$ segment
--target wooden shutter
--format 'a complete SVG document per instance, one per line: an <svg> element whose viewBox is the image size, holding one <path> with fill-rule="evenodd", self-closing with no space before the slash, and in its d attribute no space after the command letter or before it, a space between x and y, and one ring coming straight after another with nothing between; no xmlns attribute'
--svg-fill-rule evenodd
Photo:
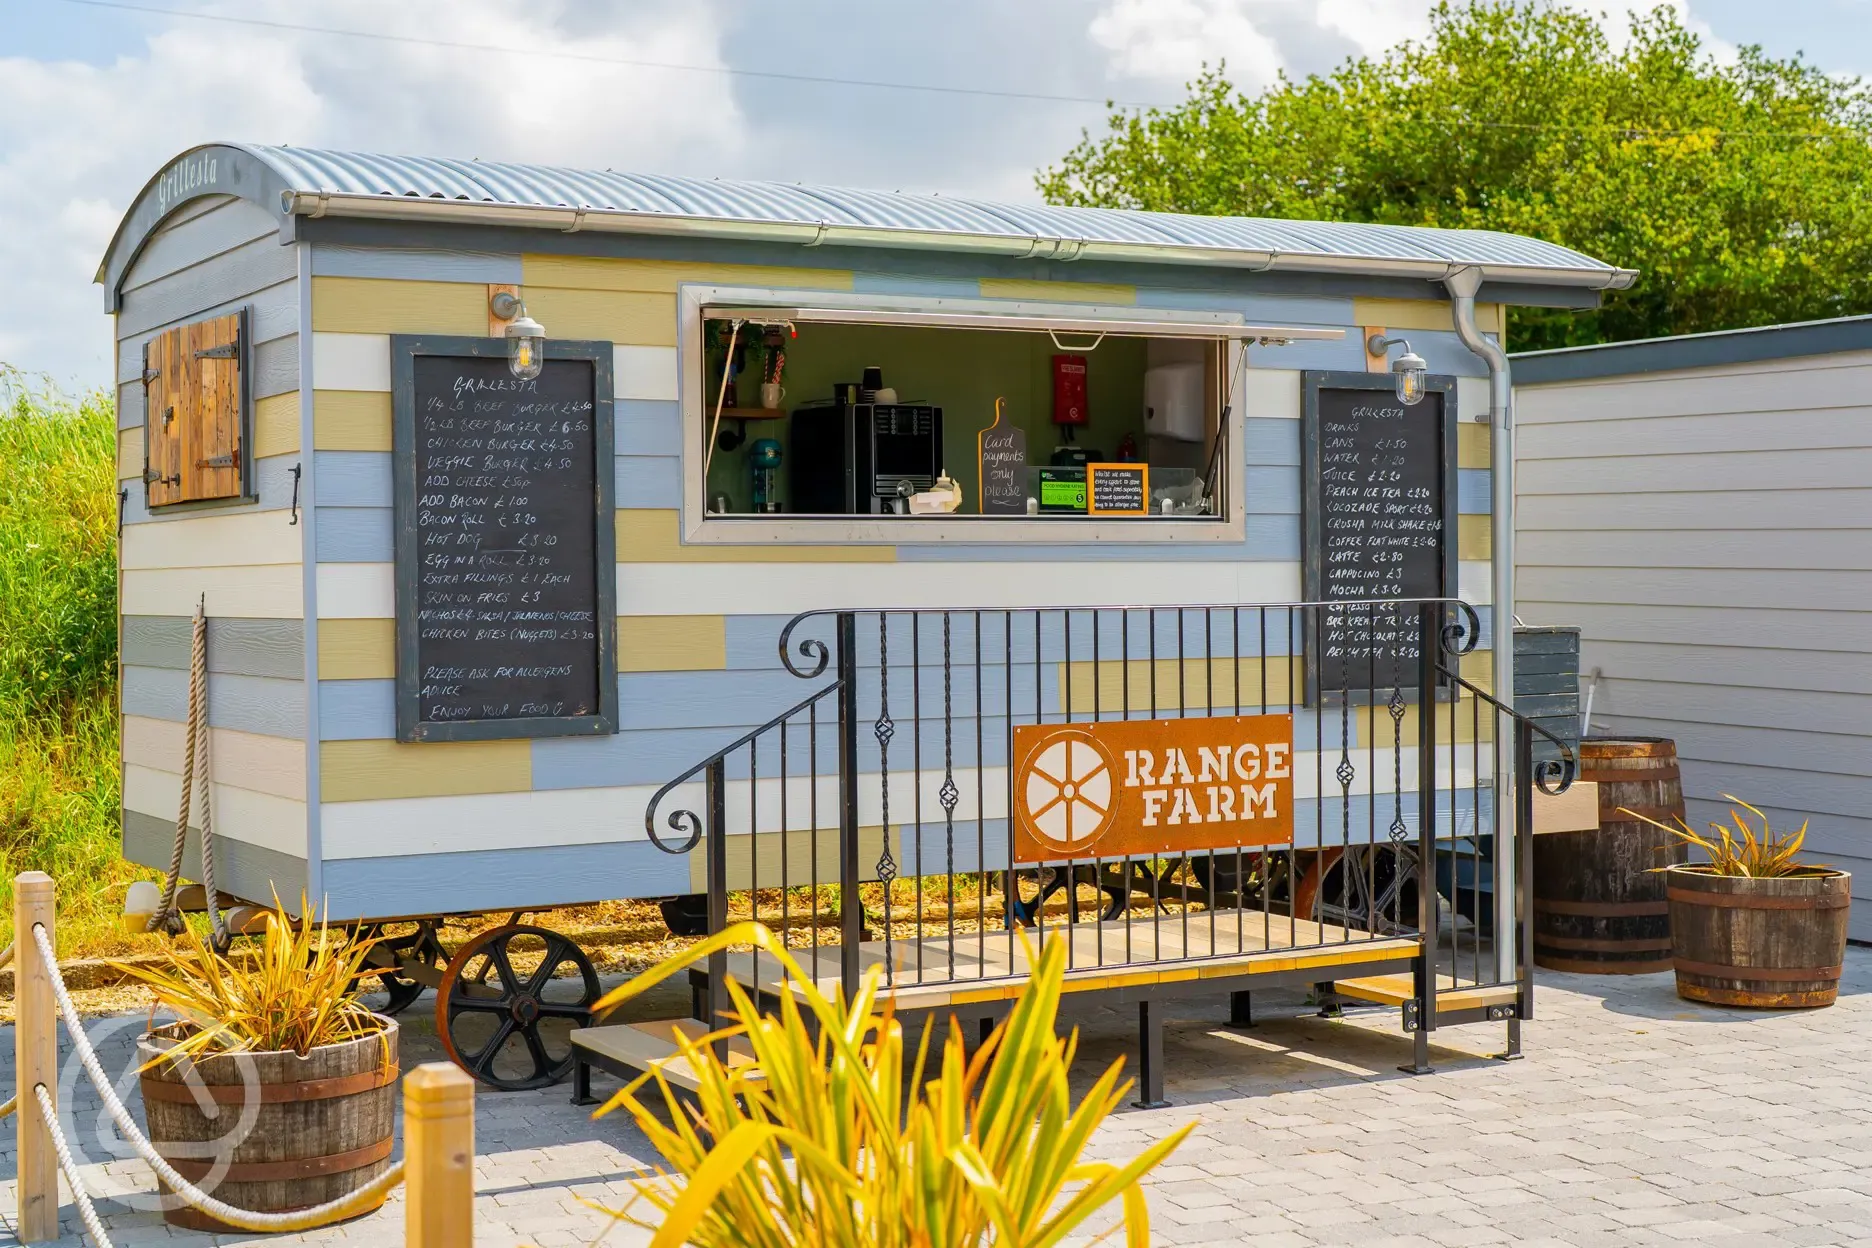
<svg viewBox="0 0 1872 1248"><path fill-rule="evenodd" d="M147 485L149 506L238 497L242 494L244 405L242 314L236 313L169 330L152 340L145 348Z"/></svg>

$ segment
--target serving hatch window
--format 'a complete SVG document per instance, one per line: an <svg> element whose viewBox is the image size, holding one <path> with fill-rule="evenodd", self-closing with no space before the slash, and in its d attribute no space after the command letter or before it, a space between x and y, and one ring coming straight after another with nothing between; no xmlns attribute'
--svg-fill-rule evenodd
<svg viewBox="0 0 1872 1248"><path fill-rule="evenodd" d="M803 305L797 293L685 286L679 294L685 533L688 541L1164 541L1168 524L1193 540L1239 541L1244 528L1242 414L1237 401L1247 345L1340 336L1340 329L1249 327L1223 313L1135 313L997 301L813 293Z"/></svg>

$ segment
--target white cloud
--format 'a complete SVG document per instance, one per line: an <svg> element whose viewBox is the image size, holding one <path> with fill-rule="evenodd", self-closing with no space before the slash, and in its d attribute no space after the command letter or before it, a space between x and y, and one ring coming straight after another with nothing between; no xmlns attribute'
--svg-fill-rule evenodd
<svg viewBox="0 0 1872 1248"><path fill-rule="evenodd" d="M1230 80L1242 90L1256 91L1270 84L1281 70L1304 73L1322 69L1336 57L1317 55L1327 49L1373 55L1406 39L1427 34L1430 0L1108 0L1089 28L1093 41L1108 51L1110 70L1120 75L1182 82L1207 65L1226 61Z"/></svg>
<svg viewBox="0 0 1872 1248"><path fill-rule="evenodd" d="M138 53L101 65L0 56L0 79L16 106L0 110L0 273L8 274L9 297L0 313L0 360L51 374L61 384L94 385L109 378L109 330L91 277L121 215L141 185L177 152L205 140L227 139L621 167L669 167L700 151L731 159L746 139L733 99L708 75L651 71L560 57L515 56L380 40L338 38L227 23L181 20L152 35ZM332 0L313 11L290 0L262 0L210 12L466 43L569 51L583 56L721 65L713 6L675 1L606 9L551 0L522 7L493 0L425 0L386 5L374 0Z"/></svg>

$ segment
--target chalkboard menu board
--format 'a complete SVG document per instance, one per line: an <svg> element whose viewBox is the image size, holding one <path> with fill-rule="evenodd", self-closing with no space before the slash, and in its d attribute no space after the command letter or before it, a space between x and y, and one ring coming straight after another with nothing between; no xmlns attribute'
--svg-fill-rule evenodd
<svg viewBox="0 0 1872 1248"><path fill-rule="evenodd" d="M515 379L499 339L392 337L396 548L397 734L403 741L428 742L600 734L617 731L615 556L611 346L607 343L548 342L544 368L534 380Z"/></svg>
<svg viewBox="0 0 1872 1248"><path fill-rule="evenodd" d="M1456 589L1456 419L1453 378L1431 377L1421 402L1407 407L1395 398L1395 382L1389 374L1308 371L1303 377L1304 595L1307 601L1368 603L1453 596ZM1375 686L1385 698L1395 680L1412 697L1418 678L1420 612L1417 606L1365 605L1321 612L1306 628L1308 698L1369 697Z"/></svg>
<svg viewBox="0 0 1872 1248"><path fill-rule="evenodd" d="M1148 515L1149 508L1148 465L1139 463L1095 463L1087 465L1088 491L1088 513L1095 515Z"/></svg>

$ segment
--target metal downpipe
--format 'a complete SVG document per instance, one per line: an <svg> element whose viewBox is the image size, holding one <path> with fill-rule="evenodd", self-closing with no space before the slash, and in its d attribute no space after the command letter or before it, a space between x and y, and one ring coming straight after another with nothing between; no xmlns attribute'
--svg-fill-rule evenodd
<svg viewBox="0 0 1872 1248"><path fill-rule="evenodd" d="M1491 429L1492 557L1491 596L1493 687L1497 697L1512 706L1514 686L1515 520L1514 439L1510 363L1500 343L1485 336L1476 325L1476 295L1484 276L1479 268L1464 268L1444 280L1452 301L1455 331L1465 346L1485 361L1489 374L1489 424ZM1517 880L1513 737L1498 725L1495 734L1494 818L1497 842L1495 903L1496 969L1499 981L1513 980L1516 971L1513 943L1504 935L1518 930L1512 881Z"/></svg>

